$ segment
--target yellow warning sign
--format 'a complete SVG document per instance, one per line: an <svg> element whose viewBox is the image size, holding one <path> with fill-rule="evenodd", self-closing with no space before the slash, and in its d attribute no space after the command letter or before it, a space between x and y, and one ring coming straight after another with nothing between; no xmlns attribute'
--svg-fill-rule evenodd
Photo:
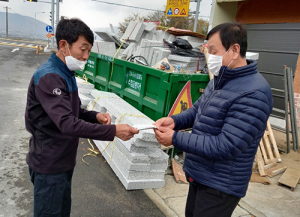
<svg viewBox="0 0 300 217"><path fill-rule="evenodd" d="M52 34L48 33L47 32L46 36L48 39L52 37Z"/></svg>
<svg viewBox="0 0 300 217"><path fill-rule="evenodd" d="M191 81L188 81L179 94L172 107L170 111L168 116L172 116L173 115L178 114L192 107L191 93L190 91Z"/></svg>
<svg viewBox="0 0 300 217"><path fill-rule="evenodd" d="M188 16L190 1L191 0L167 0L166 13L165 13L167 17L184 17Z"/></svg>
<svg viewBox="0 0 300 217"><path fill-rule="evenodd" d="M182 15L186 15L186 13L185 9L182 9L181 13L179 14Z"/></svg>

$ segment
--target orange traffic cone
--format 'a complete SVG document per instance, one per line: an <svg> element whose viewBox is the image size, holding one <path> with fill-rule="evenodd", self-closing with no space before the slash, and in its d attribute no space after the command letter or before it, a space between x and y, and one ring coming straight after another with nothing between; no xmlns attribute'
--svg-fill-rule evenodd
<svg viewBox="0 0 300 217"><path fill-rule="evenodd" d="M37 54L39 54L40 46L39 44L37 47L36 55Z"/></svg>

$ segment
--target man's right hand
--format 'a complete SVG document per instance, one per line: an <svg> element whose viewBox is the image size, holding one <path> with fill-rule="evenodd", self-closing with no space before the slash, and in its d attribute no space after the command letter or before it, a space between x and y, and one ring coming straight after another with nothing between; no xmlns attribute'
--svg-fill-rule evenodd
<svg viewBox="0 0 300 217"><path fill-rule="evenodd" d="M155 126L160 127L168 128L172 130L174 129L175 125L174 119L170 117L166 117L162 118L158 120L154 123Z"/></svg>
<svg viewBox="0 0 300 217"><path fill-rule="evenodd" d="M116 131L115 136L123 140L124 141L126 141L132 138L135 134L139 133L139 131L137 129L132 127L127 124L117 124L116 127Z"/></svg>

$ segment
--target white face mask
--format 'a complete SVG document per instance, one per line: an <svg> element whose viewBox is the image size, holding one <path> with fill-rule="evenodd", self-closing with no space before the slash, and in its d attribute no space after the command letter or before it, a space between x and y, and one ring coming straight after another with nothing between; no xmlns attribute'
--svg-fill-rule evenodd
<svg viewBox="0 0 300 217"><path fill-rule="evenodd" d="M72 56L70 52L69 47L68 48L70 55L71 56L65 56L64 52L63 54L65 58L66 64L70 71L81 70L83 70L87 62L88 61L81 61L73 57Z"/></svg>
<svg viewBox="0 0 300 217"><path fill-rule="evenodd" d="M222 65L222 62L223 58L228 52L230 48L229 48L224 55L220 56L215 55L211 54L209 56L207 63L208 67L210 71L214 76L218 76L219 74L220 69ZM228 66L226 67L229 67L233 60L232 60Z"/></svg>

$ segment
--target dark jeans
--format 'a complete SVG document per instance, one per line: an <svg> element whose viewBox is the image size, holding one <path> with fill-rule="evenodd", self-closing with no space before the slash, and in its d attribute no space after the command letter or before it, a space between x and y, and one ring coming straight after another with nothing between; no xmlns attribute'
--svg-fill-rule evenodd
<svg viewBox="0 0 300 217"><path fill-rule="evenodd" d="M197 183L190 183L188 196L187 200L185 213L186 217L230 217L232 214L240 199L240 198L224 193L204 185Z"/></svg>
<svg viewBox="0 0 300 217"><path fill-rule="evenodd" d="M71 209L71 182L73 173L73 169L62 173L56 174L49 174L47 175L34 172L30 167L29 172L31 177L31 181L34 186L34 217L69 217Z"/></svg>

